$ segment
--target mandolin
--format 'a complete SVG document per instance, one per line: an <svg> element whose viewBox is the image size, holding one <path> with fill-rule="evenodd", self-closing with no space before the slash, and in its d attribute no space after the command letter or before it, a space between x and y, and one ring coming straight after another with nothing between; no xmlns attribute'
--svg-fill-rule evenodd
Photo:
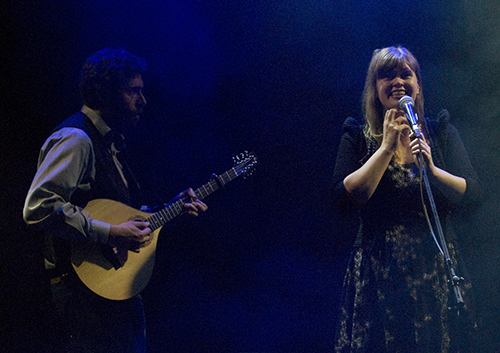
<svg viewBox="0 0 500 353"><path fill-rule="evenodd" d="M153 272L158 235L162 226L176 217L183 211L184 204L192 201L191 197L186 196L175 199L158 212L152 213L140 211L119 202L107 199L96 199L89 202L85 208L92 218L112 224L118 224L128 221L147 221L152 232L150 241L141 248L139 252L130 251L111 244L84 243L72 244L71 251L71 262L80 280L93 292L105 298L113 300L125 300L139 294L148 284ZM246 176L251 175L257 163L257 159L253 152L246 152L234 157L234 167L219 175L214 175L210 181L194 191L196 198L201 200L205 198L239 176Z"/></svg>

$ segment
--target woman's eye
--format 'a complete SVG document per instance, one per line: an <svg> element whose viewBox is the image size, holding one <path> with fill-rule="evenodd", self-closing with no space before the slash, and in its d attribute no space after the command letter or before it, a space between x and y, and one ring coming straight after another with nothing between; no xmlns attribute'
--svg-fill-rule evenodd
<svg viewBox="0 0 500 353"><path fill-rule="evenodd" d="M401 74L401 78L406 79L412 77L412 73L410 72L404 72Z"/></svg>

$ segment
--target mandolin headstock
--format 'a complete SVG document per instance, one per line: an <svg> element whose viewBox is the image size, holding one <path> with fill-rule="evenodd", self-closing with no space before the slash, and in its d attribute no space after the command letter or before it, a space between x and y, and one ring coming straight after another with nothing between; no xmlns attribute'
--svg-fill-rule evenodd
<svg viewBox="0 0 500 353"><path fill-rule="evenodd" d="M234 169L238 176L242 176L244 179L248 176L252 175L258 162L254 152L245 151L234 157L233 156L234 165L233 169Z"/></svg>

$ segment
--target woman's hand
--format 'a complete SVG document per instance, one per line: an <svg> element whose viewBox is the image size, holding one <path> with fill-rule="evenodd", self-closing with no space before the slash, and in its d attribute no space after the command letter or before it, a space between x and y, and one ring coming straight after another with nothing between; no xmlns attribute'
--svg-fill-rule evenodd
<svg viewBox="0 0 500 353"><path fill-rule="evenodd" d="M381 148L385 149L393 153L397 150L400 140L401 136L405 134L409 135L411 130L403 111L398 109L391 109L386 111L384 119L383 130L383 139L381 144Z"/></svg>
<svg viewBox="0 0 500 353"><path fill-rule="evenodd" d="M432 175L436 175L436 168L433 161L432 156L431 150L430 146L423 133L421 133L419 138L413 139L410 143L410 147L414 160L415 164L420 168L421 168L420 160L419 159L422 155L422 161L424 165Z"/></svg>
<svg viewBox="0 0 500 353"><path fill-rule="evenodd" d="M369 159L357 170L347 176L344 180L344 185L347 191L356 202L361 205L365 204L371 197L375 191L383 175L400 143L402 136L408 136L410 132L410 127L408 124L403 111L396 109L391 109L386 112L384 119L383 138L381 145Z"/></svg>
<svg viewBox="0 0 500 353"><path fill-rule="evenodd" d="M450 201L455 202L459 202L466 190L467 186L466 181L464 178L456 176L436 166L433 161L430 145L423 134L421 134L420 138L415 138L410 144L411 151L415 162L419 168L421 167L418 159L421 151L422 160L429 176L432 176L432 179L437 186Z"/></svg>

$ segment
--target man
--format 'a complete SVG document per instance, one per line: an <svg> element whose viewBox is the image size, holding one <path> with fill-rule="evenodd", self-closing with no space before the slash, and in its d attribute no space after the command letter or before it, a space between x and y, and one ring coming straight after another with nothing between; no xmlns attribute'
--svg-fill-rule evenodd
<svg viewBox="0 0 500 353"><path fill-rule="evenodd" d="M72 242L92 242L100 244L111 244L136 252L149 241L151 232L148 222L130 221L113 225L91 218L84 208L89 200L101 198L111 199L136 207L140 206L141 189L127 163L123 134L136 124L147 102L142 92L143 86L142 75L146 67L144 61L121 49L104 49L91 56L83 65L80 81L80 90L84 105L80 111L61 123L44 143L39 156L38 169L26 198L23 214L25 222L48 234L45 255L45 264L52 279L52 290L55 303L62 315L64 327L68 330L68 345L70 351L110 352L145 352L145 329L144 312L140 296L120 301L107 300L93 293L78 280L70 263L69 247ZM198 199L185 204L183 214L196 216L208 207ZM178 195L195 198L194 192L190 189Z"/></svg>

